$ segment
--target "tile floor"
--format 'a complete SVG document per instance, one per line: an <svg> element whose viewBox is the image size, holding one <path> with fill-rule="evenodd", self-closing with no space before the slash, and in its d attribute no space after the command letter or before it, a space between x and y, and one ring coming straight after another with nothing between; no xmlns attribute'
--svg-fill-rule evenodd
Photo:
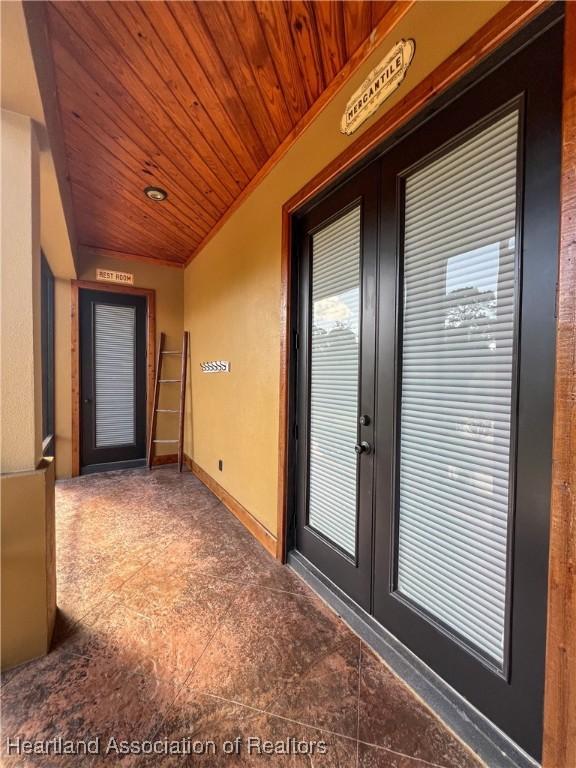
<svg viewBox="0 0 576 768"><path fill-rule="evenodd" d="M192 474L169 467L92 475L57 484L58 625L52 653L2 676L2 763L11 766L160 766L306 766L322 768L472 768L480 765L471 753L294 573L276 563L210 492ZM16 739L100 739L100 755L6 755L6 738ZM120 740L168 743L184 739L184 748L204 749L204 754L119 755ZM256 741L249 752L249 738L285 743L290 738L300 743L301 754L258 754ZM241 737L240 754L223 755L224 742Z"/></svg>

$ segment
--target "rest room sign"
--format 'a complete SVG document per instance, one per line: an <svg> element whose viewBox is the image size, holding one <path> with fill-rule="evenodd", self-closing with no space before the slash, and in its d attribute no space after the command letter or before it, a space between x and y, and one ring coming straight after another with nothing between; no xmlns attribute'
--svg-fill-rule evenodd
<svg viewBox="0 0 576 768"><path fill-rule="evenodd" d="M127 273L114 270L109 270L101 268L96 268L96 280L111 283L129 285L134 285L134 275L130 273Z"/></svg>
<svg viewBox="0 0 576 768"><path fill-rule="evenodd" d="M358 90L353 93L347 104L341 122L340 129L342 133L349 135L355 132L401 84L414 56L415 46L413 39L399 41L387 54L377 67L370 73Z"/></svg>

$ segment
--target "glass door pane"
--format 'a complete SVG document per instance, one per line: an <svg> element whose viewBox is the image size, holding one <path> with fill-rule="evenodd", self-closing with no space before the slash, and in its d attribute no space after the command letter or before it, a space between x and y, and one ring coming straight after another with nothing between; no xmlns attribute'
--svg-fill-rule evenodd
<svg viewBox="0 0 576 768"><path fill-rule="evenodd" d="M360 346L360 283L361 207L357 206L312 236L311 359L310 363L309 494L308 524L353 557L356 552L357 504L357 457L354 450L358 429L358 397Z"/></svg>
<svg viewBox="0 0 576 768"><path fill-rule="evenodd" d="M121 306L96 303L94 307L95 402L96 422L96 448L133 444L135 440L135 411L136 311L134 306Z"/></svg>
<svg viewBox="0 0 576 768"><path fill-rule="evenodd" d="M504 662L508 560L508 536L511 489L510 471L516 311L516 238L518 111L513 111L405 178L404 265L400 447L399 528L397 563L398 591L501 667Z"/></svg>

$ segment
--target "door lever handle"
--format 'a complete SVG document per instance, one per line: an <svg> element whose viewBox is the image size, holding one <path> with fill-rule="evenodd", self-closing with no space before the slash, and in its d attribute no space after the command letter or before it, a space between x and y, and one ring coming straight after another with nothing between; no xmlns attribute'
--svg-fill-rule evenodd
<svg viewBox="0 0 576 768"><path fill-rule="evenodd" d="M355 445L355 452L359 455L363 453L367 454L371 453L372 448L371 444L366 441L359 442L361 443Z"/></svg>

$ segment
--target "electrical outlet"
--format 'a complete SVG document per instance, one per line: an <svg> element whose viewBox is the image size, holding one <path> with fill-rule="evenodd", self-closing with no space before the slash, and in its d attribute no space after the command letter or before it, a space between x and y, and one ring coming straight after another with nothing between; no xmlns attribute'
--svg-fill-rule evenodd
<svg viewBox="0 0 576 768"><path fill-rule="evenodd" d="M221 472L223 469L223 461L221 458L218 462L218 467Z"/></svg>

